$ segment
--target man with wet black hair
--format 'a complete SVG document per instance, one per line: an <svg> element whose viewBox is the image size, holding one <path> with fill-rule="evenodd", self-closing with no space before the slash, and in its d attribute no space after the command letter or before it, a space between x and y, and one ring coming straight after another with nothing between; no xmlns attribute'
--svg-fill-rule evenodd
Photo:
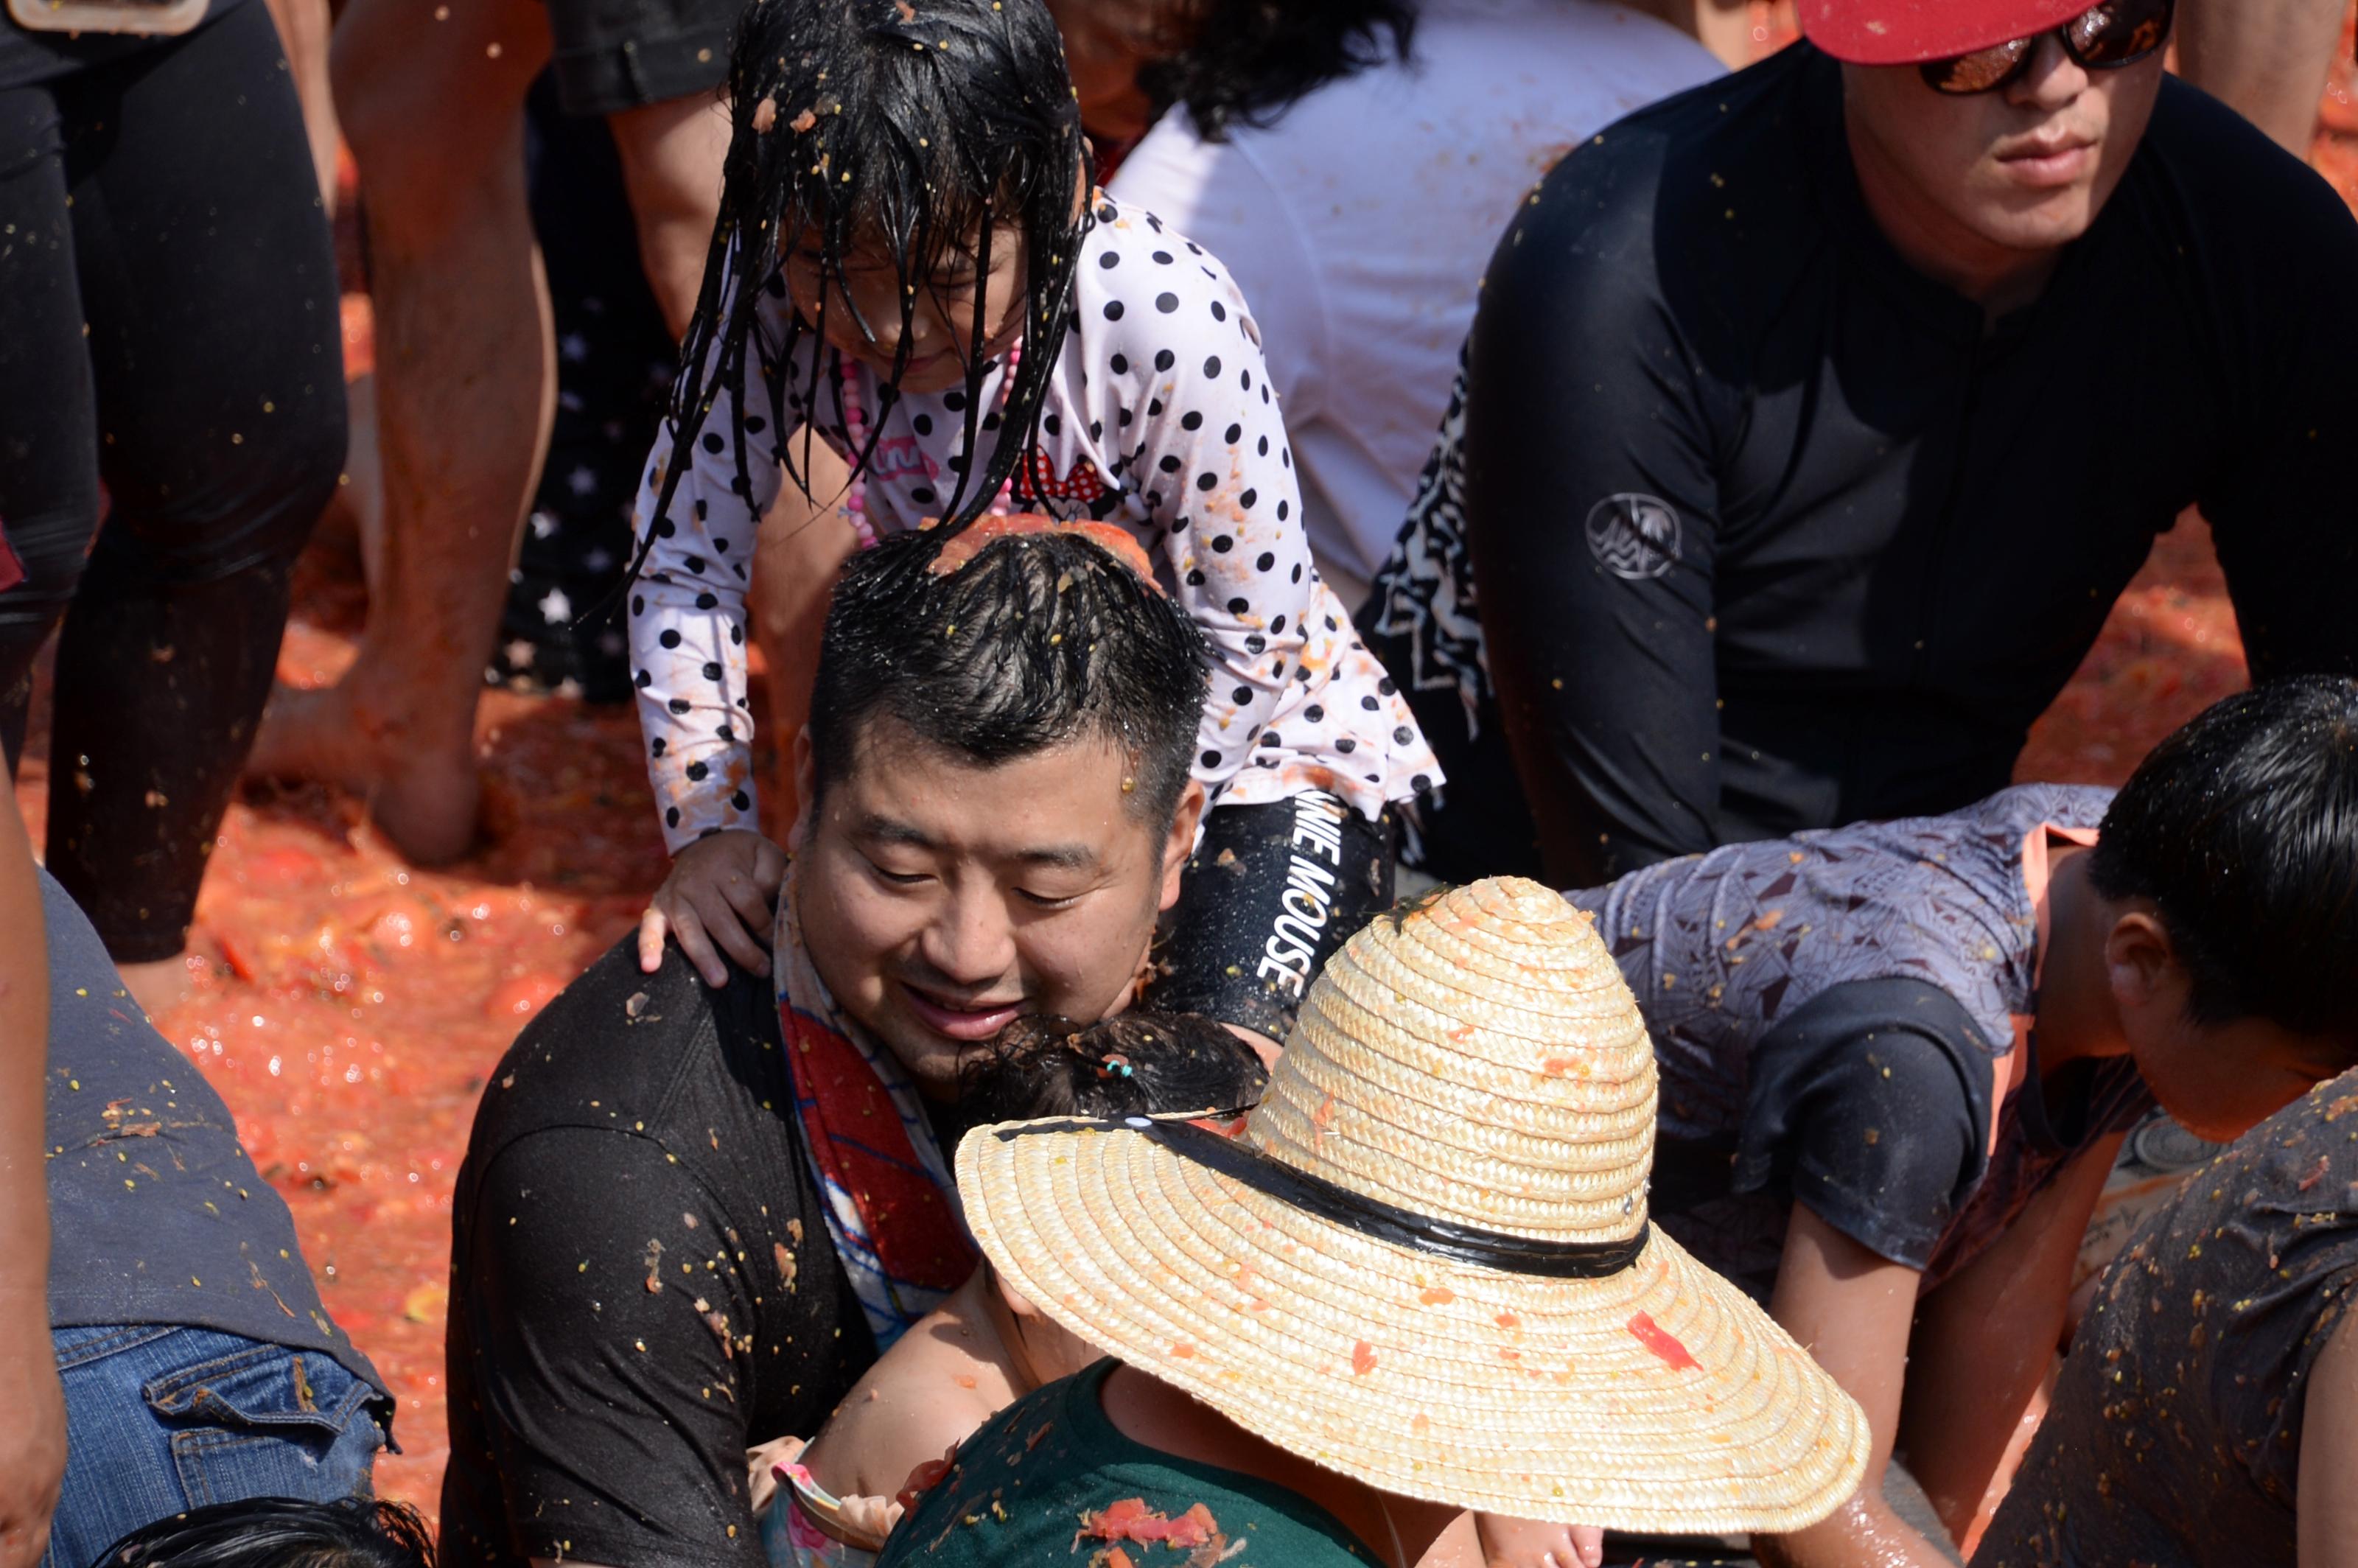
<svg viewBox="0 0 2358 1568"><path fill-rule="evenodd" d="M798 762L804 807L778 903L774 984L732 966L725 987L707 987L675 946L646 975L627 938L538 1015L492 1076L457 1188L449 1358L452 1457L442 1498L443 1552L454 1565L557 1559L610 1565L761 1562L743 1454L752 1441L817 1430L860 1371L973 1269L936 1128L958 1094L962 1068L1022 1013L1093 1022L1122 1009L1144 967L1158 913L1174 902L1205 800L1188 768L1207 676L1201 639L1186 617L1117 555L1128 536L1084 524L1012 537L899 535L851 559L835 593Z"/></svg>

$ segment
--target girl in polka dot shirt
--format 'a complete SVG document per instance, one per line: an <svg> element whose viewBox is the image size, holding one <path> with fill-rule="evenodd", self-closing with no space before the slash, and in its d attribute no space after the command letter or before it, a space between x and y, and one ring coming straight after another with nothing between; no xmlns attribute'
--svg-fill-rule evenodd
<svg viewBox="0 0 2358 1568"><path fill-rule="evenodd" d="M642 958L652 968L669 931L715 984L726 976L714 943L757 968L779 857L756 832L744 653L746 592L759 519L819 439L852 464L856 528L870 536L925 525L953 533L990 510L1102 520L1130 531L1153 560L1156 579L1204 631L1215 656L1195 771L1214 801L1197 861L1227 869L1220 881L1190 873L1154 1000L1272 1029L1359 913L1390 902L1390 806L1439 782L1438 768L1406 706L1312 567L1280 407L1245 301L1217 261L1152 216L1088 190L1085 146L1054 27L1039 0L758 0L745 14L731 79L734 131L714 253L673 406L637 503L643 560L628 602L633 663L655 794L676 866L643 925ZM1297 811L1310 811L1333 851L1286 906Z"/></svg>

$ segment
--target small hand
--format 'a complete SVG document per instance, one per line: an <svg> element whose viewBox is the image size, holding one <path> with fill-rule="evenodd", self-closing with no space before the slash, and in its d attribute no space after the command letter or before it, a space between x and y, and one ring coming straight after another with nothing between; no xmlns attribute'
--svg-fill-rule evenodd
<svg viewBox="0 0 2358 1568"><path fill-rule="evenodd" d="M1481 1513L1475 1516L1486 1568L1599 1568L1603 1559L1601 1529L1590 1526L1567 1526Z"/></svg>
<svg viewBox="0 0 2358 1568"><path fill-rule="evenodd" d="M665 936L670 934L708 987L725 987L729 971L714 943L749 972L766 975L770 968L768 942L786 862L784 851L762 835L747 830L727 830L700 839L680 850L665 881L654 896L639 925L638 956L643 972L654 973L660 968Z"/></svg>

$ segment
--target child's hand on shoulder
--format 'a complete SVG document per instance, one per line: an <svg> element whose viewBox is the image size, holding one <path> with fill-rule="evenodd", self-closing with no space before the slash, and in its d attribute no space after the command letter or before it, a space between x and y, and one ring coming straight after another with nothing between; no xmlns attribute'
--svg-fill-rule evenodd
<svg viewBox="0 0 2358 1568"><path fill-rule="evenodd" d="M654 973L661 967L664 940L670 935L708 985L717 989L728 984L728 967L715 945L749 972L766 976L772 966L768 949L775 904L787 860L783 849L761 834L749 830L729 830L710 835L682 849L641 919L637 952L643 972Z"/></svg>
<svg viewBox="0 0 2358 1568"><path fill-rule="evenodd" d="M1599 1568L1603 1559L1601 1529L1591 1526L1567 1526L1480 1513L1475 1517L1484 1568Z"/></svg>

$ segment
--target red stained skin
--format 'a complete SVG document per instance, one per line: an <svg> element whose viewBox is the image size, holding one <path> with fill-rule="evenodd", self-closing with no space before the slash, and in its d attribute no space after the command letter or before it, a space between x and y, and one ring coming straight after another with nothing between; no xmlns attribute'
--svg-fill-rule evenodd
<svg viewBox="0 0 2358 1568"><path fill-rule="evenodd" d="M1674 1369L1694 1369L1699 1366L1680 1340L1660 1327L1649 1314L1641 1311L1632 1315L1627 1325L1628 1331L1651 1353Z"/></svg>
<svg viewBox="0 0 2358 1568"><path fill-rule="evenodd" d="M953 572L998 538L1037 533L1065 533L1083 535L1112 554L1151 587L1156 587L1151 562L1130 534L1114 525L1087 521L1061 521L1033 514L1014 514L986 516L972 523L944 548L929 569L937 577Z"/></svg>

